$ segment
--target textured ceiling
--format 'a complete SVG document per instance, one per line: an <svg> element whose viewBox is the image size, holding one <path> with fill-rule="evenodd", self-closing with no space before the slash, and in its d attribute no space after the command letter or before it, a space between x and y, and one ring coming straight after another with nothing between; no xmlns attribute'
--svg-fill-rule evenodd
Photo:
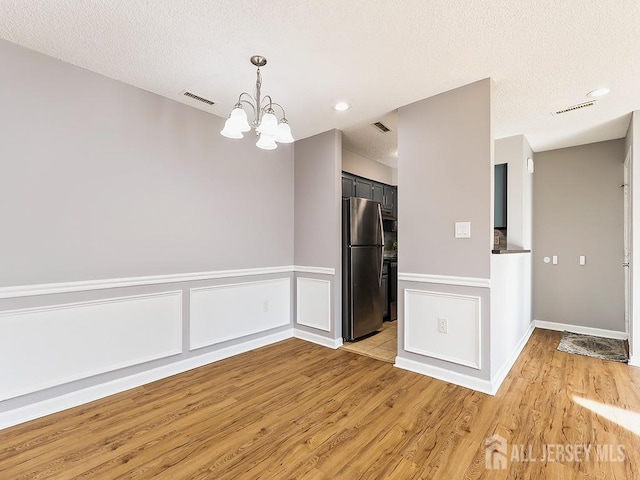
<svg viewBox="0 0 640 480"><path fill-rule="evenodd" d="M630 111L640 108L640 33L640 3L636 0L407 0L331 0L301 1L122 0L1 0L0 5L0 37L54 57L221 116L227 116L241 90L252 90L256 72L248 60L253 53L266 56L270 62L263 70L263 91L285 106L294 136L299 139L334 128L351 131L350 127L368 125L404 105L491 76L495 82L493 109L495 139L524 133L536 151L621 137L625 134ZM613 90L593 107L557 116L549 112L586 100L587 91L606 85ZM184 89L217 102L211 108L182 96ZM354 106L348 112L334 112L331 106L338 100L346 100Z"/></svg>
<svg viewBox="0 0 640 480"><path fill-rule="evenodd" d="M375 120L385 125L390 130L387 132L383 132L371 123L358 124L354 126L348 127L343 129L343 139L342 144L344 149L351 151L365 157L379 162L396 169L398 165L397 126L397 112L394 111Z"/></svg>

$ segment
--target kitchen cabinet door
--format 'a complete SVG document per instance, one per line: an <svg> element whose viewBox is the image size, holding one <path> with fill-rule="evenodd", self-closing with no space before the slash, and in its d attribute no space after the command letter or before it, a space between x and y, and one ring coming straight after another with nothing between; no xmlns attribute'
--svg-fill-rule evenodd
<svg viewBox="0 0 640 480"><path fill-rule="evenodd" d="M383 194L382 209L389 212L393 211L394 198L394 194L393 187L388 185L383 185Z"/></svg>
<svg viewBox="0 0 640 480"><path fill-rule="evenodd" d="M372 199L377 202L383 204L384 198L384 188L382 184L377 183L373 183L372 186Z"/></svg>
<svg viewBox="0 0 640 480"><path fill-rule="evenodd" d="M393 208L392 206L393 215L396 219L398 216L398 189L394 185L393 190Z"/></svg>
<svg viewBox="0 0 640 480"><path fill-rule="evenodd" d="M494 228L507 228L507 163L503 164L495 165L494 192Z"/></svg>
<svg viewBox="0 0 640 480"><path fill-rule="evenodd" d="M355 178L355 196L361 198L372 200L373 196L373 181L363 180L365 179Z"/></svg>
<svg viewBox="0 0 640 480"><path fill-rule="evenodd" d="M352 177L343 174L342 179L342 197L347 198L356 196L355 191L355 179Z"/></svg>
<svg viewBox="0 0 640 480"><path fill-rule="evenodd" d="M383 300L383 318L387 318L389 315L389 294L388 275L384 274L386 275L382 275L381 287L381 292Z"/></svg>

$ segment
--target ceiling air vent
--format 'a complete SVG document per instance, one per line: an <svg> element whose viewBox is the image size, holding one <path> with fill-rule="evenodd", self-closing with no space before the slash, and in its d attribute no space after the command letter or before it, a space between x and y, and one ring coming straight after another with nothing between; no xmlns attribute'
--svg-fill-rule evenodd
<svg viewBox="0 0 640 480"><path fill-rule="evenodd" d="M381 122L376 122L372 124L372 125L377 128L382 132L385 133L390 131L391 129L389 128Z"/></svg>
<svg viewBox="0 0 640 480"><path fill-rule="evenodd" d="M592 100L587 102L576 104L560 110L553 112L553 115L557 115L569 112L588 107L595 105L596 101Z"/></svg>
<svg viewBox="0 0 640 480"><path fill-rule="evenodd" d="M208 105L214 105L214 102L190 92L184 90L183 95Z"/></svg>

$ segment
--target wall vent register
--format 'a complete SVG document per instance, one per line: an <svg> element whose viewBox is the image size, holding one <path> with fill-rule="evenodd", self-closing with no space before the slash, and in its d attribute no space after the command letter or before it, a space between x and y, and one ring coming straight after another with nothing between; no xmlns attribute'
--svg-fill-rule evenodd
<svg viewBox="0 0 640 480"><path fill-rule="evenodd" d="M381 131L381 132L386 133L392 130L381 122L374 122L372 125Z"/></svg>
<svg viewBox="0 0 640 480"><path fill-rule="evenodd" d="M592 101L585 102L573 105L563 109L553 112L553 115L557 115L581 109L595 105L596 101L592 99Z"/></svg>

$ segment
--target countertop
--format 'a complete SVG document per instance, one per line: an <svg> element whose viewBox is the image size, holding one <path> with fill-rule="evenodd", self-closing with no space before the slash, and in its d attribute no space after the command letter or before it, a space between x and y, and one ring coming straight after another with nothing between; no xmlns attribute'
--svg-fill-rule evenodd
<svg viewBox="0 0 640 480"><path fill-rule="evenodd" d="M531 251L532 250L522 249L504 249L500 250L492 250L491 253L494 254L506 254L525 253L530 253Z"/></svg>

